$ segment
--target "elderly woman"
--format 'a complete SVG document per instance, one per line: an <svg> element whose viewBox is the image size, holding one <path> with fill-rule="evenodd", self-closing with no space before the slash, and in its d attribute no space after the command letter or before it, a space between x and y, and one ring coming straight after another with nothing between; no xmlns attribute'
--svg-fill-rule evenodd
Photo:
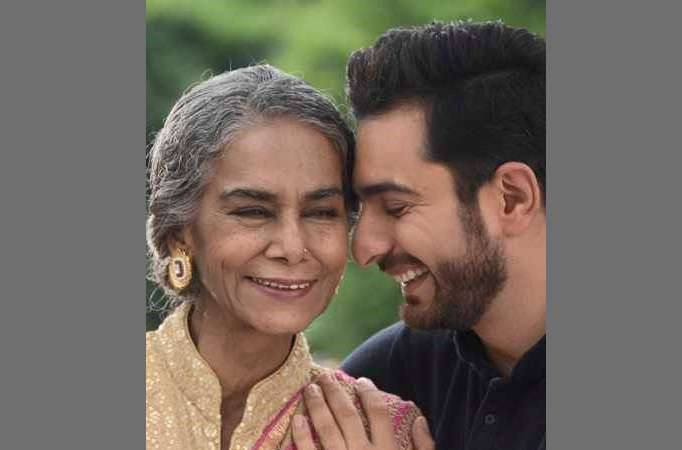
<svg viewBox="0 0 682 450"><path fill-rule="evenodd" d="M301 392L323 369L312 362L302 331L327 307L339 285L347 258L348 218L353 205L349 183L354 145L353 136L337 109L328 99L306 83L267 65L240 69L211 78L190 90L173 107L151 150L150 184L151 190L147 231L155 278L177 305L158 330L146 334L146 449L208 449L261 450L293 447L290 426L294 414L307 414ZM414 406L389 395L386 399L400 447L410 448L409 428L418 413ZM336 372L336 380L351 394L355 380Z"/></svg>

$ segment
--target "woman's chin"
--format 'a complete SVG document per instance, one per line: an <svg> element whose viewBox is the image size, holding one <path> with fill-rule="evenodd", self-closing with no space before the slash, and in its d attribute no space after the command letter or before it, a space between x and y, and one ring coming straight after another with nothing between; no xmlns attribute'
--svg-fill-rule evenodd
<svg viewBox="0 0 682 450"><path fill-rule="evenodd" d="M299 311L276 311L278 312L260 313L252 314L249 321L252 328L264 334L271 335L293 335L304 331L313 321L318 314L303 313Z"/></svg>
<svg viewBox="0 0 682 450"><path fill-rule="evenodd" d="M266 297L243 298L241 304L255 307L243 316L250 323L252 327L266 334L274 335L297 334L308 328L316 318L322 314L328 307L330 301L323 301L318 298L308 298L306 302L287 302L273 301Z"/></svg>
<svg viewBox="0 0 682 450"><path fill-rule="evenodd" d="M254 327L263 334L280 336L289 335L294 335L304 331L310 324L312 322L307 322L303 324L299 323L284 323L277 321L278 322L270 323L272 322L258 324Z"/></svg>

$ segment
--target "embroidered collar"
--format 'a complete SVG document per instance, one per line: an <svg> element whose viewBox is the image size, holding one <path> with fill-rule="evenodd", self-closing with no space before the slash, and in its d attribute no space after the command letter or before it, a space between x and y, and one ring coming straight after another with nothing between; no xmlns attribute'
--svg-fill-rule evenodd
<svg viewBox="0 0 682 450"><path fill-rule="evenodd" d="M191 304L185 303L180 306L162 323L157 332L171 376L189 402L196 406L205 418L220 428L221 424L220 408L221 390L218 377L198 351L189 332L188 320ZM265 427L271 420L303 386L310 381L313 365L306 340L303 334L297 334L291 351L285 362L272 374L256 384L248 395L242 420L232 435L230 449L247 450L257 441Z"/></svg>

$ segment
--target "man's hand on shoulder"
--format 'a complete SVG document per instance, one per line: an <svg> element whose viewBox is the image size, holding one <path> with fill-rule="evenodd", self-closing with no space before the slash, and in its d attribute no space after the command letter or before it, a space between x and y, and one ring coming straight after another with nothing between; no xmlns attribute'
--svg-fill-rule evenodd
<svg viewBox="0 0 682 450"><path fill-rule="evenodd" d="M395 431L387 405L385 393L377 389L369 379L358 378L355 389L369 423L369 435L367 434L361 417L350 396L341 386L334 376L325 372L306 388L304 395L307 408L314 428L324 449L329 450L400 450ZM416 450L434 450L434 443L429 432L426 419L422 416L413 421L411 432L412 436L412 448ZM297 415L293 421L292 433L294 442L299 450L315 450L312 434L307 422L303 416Z"/></svg>

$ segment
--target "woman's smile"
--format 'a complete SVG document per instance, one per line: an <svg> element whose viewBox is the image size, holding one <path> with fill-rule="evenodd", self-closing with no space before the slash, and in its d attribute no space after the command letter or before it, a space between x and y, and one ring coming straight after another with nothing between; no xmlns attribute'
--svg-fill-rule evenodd
<svg viewBox="0 0 682 450"><path fill-rule="evenodd" d="M295 279L273 278L266 278L246 276L244 279L251 284L254 288L267 295L279 299L296 299L305 297L310 292L316 281L315 279Z"/></svg>

